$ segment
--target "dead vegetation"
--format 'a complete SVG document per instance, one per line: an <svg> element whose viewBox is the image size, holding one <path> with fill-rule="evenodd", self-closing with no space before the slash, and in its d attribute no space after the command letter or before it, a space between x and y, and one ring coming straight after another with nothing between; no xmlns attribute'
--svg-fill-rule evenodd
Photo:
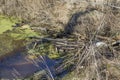
<svg viewBox="0 0 120 80"><path fill-rule="evenodd" d="M42 27L46 27L46 28L50 27L51 29L51 26L54 30L54 28L58 29L59 27L61 30L61 24L62 26L64 22L64 24L67 23L68 18L67 15L69 13L67 8L64 2L60 0L34 0L35 1L31 0L1 0L0 3L0 12L1 14L5 14L7 15L19 17L26 21L28 21L31 25L36 27L37 26ZM55 27L57 26L58 28ZM62 11L62 15L61 13Z"/></svg>
<svg viewBox="0 0 120 80"><path fill-rule="evenodd" d="M48 29L52 28L50 29L57 30L61 29L64 31L58 33L58 35L54 37L64 38L62 42L57 40L59 39L51 39L50 41L55 45L57 49L61 51L62 49L62 53L66 53L64 63L60 65L57 69L59 69L59 71L58 72L67 67L72 66L72 69L71 67L69 71L73 73L72 78L67 79L69 80L73 80L75 78L78 80L119 80L120 78L120 68L119 70L120 64L119 65L120 59L120 46L113 46L113 42L120 40L120 5L120 1L118 0L110 0L103 2L100 3L89 0L86 0L82 2L79 2L79 0L71 0L71 4L69 1L65 0L66 3L63 2L58 0L55 1L51 0L21 0L11 1L13 0L2 0L0 1L1 5L1 10L3 14L11 15L15 15L19 17L26 19L24 20L29 20L31 24L37 25L40 27L45 27ZM107 45L101 45L99 46L95 45L99 42L102 42ZM69 40L69 39L73 39L74 40ZM66 78L63 80L67 80Z"/></svg>

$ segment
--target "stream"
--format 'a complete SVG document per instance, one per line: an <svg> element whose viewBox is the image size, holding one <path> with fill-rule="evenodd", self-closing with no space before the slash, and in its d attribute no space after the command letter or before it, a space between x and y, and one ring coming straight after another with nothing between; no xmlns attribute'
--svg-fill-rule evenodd
<svg viewBox="0 0 120 80"><path fill-rule="evenodd" d="M27 57L28 56L19 52L11 56L7 57L1 61L0 62L0 78L3 79L22 79L26 77L31 76L36 72L41 71L39 70L44 70L46 69L46 65L47 65L51 72L54 77L55 75L55 70L54 66L60 63L60 60L54 60L50 59L46 56L43 56L41 60L41 57L39 57L33 60L34 59L30 59ZM43 63L42 59L44 59L44 60L46 63L47 64Z"/></svg>

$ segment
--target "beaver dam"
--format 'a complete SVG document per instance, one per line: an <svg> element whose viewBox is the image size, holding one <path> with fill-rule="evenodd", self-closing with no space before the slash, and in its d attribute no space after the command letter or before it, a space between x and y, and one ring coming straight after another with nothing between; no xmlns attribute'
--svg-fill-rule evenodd
<svg viewBox="0 0 120 80"><path fill-rule="evenodd" d="M6 79L10 80L14 79L27 80L120 80L120 22L120 0L0 0L0 79L2 80Z"/></svg>

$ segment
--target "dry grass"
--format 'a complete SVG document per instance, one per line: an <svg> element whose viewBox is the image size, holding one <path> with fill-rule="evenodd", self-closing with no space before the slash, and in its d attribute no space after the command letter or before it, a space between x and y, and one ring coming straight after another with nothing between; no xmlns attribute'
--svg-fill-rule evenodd
<svg viewBox="0 0 120 80"><path fill-rule="evenodd" d="M119 34L120 29L119 20L119 14L120 16L119 10L118 8L114 8L109 6L103 5L102 6L102 11L99 9L95 10L95 13L94 11L90 12L85 15L80 16L79 15L80 19L78 19L78 25L74 25L75 29L73 29L74 31L73 30L74 35L78 35L76 36L78 37L82 35L86 36L85 40L81 42L83 42L83 47L78 48L78 51L73 53L67 57L68 59L64 65L73 65L76 67L73 67L73 78L70 78L70 80L107 80L119 80L119 75L120 70L115 66L119 66L119 57L116 57L119 55L119 50L115 49L112 45L111 47L111 42L114 41L113 38L114 36ZM96 44L97 41L102 41L107 43L107 46L97 47ZM101 36L109 38L109 39L102 40L104 39L100 39L96 36ZM82 39L78 38L78 42L82 41L80 40ZM115 64L113 63L118 62ZM115 2L114 5L116 4ZM80 25L79 23L80 21Z"/></svg>
<svg viewBox="0 0 120 80"><path fill-rule="evenodd" d="M0 3L0 13L2 14L11 15L9 16L14 16L22 18L22 19L27 21L31 23L30 24L34 25L35 26L46 27L50 27L55 28L53 27L58 26L61 30L61 25L63 25L63 23L67 23L68 19L67 14L69 13L67 8L64 2L63 2L59 0L1 0Z"/></svg>
<svg viewBox="0 0 120 80"><path fill-rule="evenodd" d="M70 33L75 36L77 42L81 42L83 43L78 45L80 45L77 49L77 51L69 53L66 58L64 63L60 66L65 67L71 65L73 66L71 70L71 71L75 72L74 77L76 77L80 80L119 80L120 78L120 72L119 68L120 64L119 65L120 60L119 56L120 54L119 50L112 46L111 47L111 42L119 39L115 39L115 37L120 34L120 9L119 4L120 6L120 1L118 0L109 0L98 4L98 2L91 2L91 0L86 0L82 2L79 2L79 0L77 0L74 2L72 2L73 0L70 2L66 0L66 3L63 2L58 0L55 1L51 0L1 0L0 2L1 6L1 10L3 14L11 15L15 15L31 22L31 24L39 25L45 27L53 29L66 27L64 32L66 33ZM97 47L96 44L97 41L105 42L108 46ZM98 38L97 36L107 37L109 39ZM79 17L78 15L76 19L76 13L79 13ZM83 39L81 39L81 35L82 36L86 37ZM95 9L93 10L91 12L91 9ZM83 5L83 3L85 4L87 5Z"/></svg>

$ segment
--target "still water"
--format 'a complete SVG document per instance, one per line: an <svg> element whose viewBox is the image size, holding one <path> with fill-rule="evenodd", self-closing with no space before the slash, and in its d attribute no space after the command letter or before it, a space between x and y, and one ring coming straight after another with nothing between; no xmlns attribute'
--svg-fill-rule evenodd
<svg viewBox="0 0 120 80"><path fill-rule="evenodd" d="M60 62L55 60L54 60L47 58L49 57L43 56L43 58L42 60L41 57L39 57L35 59L34 60L27 57L27 55L21 53L17 53L13 55L6 58L1 61L0 62L0 78L6 79L21 78L25 78L25 77L33 75L35 72L46 69L46 66L47 65L50 70L51 71L53 76L55 75L55 71L54 66ZM46 65L45 64L43 61L44 58L44 60L46 63Z"/></svg>

